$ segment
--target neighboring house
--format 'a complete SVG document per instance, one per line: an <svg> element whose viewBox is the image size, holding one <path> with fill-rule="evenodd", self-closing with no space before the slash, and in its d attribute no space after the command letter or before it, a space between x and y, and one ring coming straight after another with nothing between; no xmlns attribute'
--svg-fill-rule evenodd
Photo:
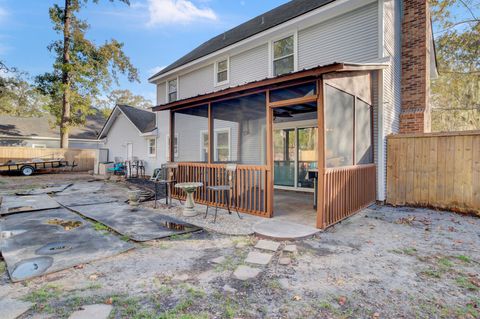
<svg viewBox="0 0 480 319"><path fill-rule="evenodd" d="M145 162L146 175L151 175L154 169L158 167L157 137L156 118L155 113L145 110L125 105L117 105L113 110L100 132L98 136L99 140L103 140L103 147L109 150L108 157L110 161L121 161L138 159Z"/></svg>
<svg viewBox="0 0 480 319"><path fill-rule="evenodd" d="M0 115L0 146L17 146L39 148L60 148L59 128L51 125L55 120L51 115L47 115L40 117L18 117L6 115ZM105 121L105 119L99 111L96 115L88 116L85 125L81 127L74 127L70 129L69 142L69 148L88 149L97 149L102 148L102 141L97 140L97 136Z"/></svg>
<svg viewBox="0 0 480 319"><path fill-rule="evenodd" d="M149 79L157 88L157 119L160 150L166 150L167 156L158 158L160 162L171 159L180 163L183 179L196 179L187 173L192 169L211 170L218 165L230 162L238 163L242 175L237 196L242 202L239 206L242 211L268 217L275 215L273 200L275 190L310 191L314 185L308 175L318 169L317 226L323 228L340 220L374 201L385 199L386 155L386 136L392 133L430 131L429 80L437 74L429 8L426 0L294 0L248 21L202 44ZM198 199L205 202L212 200L206 195Z"/></svg>

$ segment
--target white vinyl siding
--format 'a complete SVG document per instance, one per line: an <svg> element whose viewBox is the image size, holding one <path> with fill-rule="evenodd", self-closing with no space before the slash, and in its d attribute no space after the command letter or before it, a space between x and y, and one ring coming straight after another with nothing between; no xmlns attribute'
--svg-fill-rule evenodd
<svg viewBox="0 0 480 319"><path fill-rule="evenodd" d="M127 144L131 143L132 145L133 154L132 155L145 163L146 175L152 175L154 169L160 166L156 159L156 158L149 156L148 151L148 145L149 139L140 135L140 133L132 123L123 114L119 114L112 125L106 137L106 141L104 147L109 149L109 160L113 160L117 157L123 160L127 160Z"/></svg>
<svg viewBox="0 0 480 319"><path fill-rule="evenodd" d="M335 62L369 62L378 58L378 3L373 3L366 6L298 32L298 69L310 68Z"/></svg>
<svg viewBox="0 0 480 319"><path fill-rule="evenodd" d="M206 93L213 92L214 86L214 65L212 64L207 66L184 75L179 76L179 83L180 87L179 94L179 99L183 99Z"/></svg>
<svg viewBox="0 0 480 319"><path fill-rule="evenodd" d="M161 105L166 103L166 82L163 82L157 85L157 105Z"/></svg>
<svg viewBox="0 0 480 319"><path fill-rule="evenodd" d="M390 65L383 72L383 83L379 84L383 86L383 128L384 144L378 147L383 147L383 159L386 164L387 157L386 136L393 133L398 133L400 124L399 122L401 110L401 5L400 0L384 0L383 4L384 18L384 34L383 57L390 57ZM385 200L386 180L386 168L382 176L383 185L379 184L377 195L379 200Z"/></svg>
<svg viewBox="0 0 480 319"><path fill-rule="evenodd" d="M230 68L231 72L230 77L230 86L236 86L250 82L267 78L269 67L268 65L269 61L268 44L264 44L234 56L230 57Z"/></svg>

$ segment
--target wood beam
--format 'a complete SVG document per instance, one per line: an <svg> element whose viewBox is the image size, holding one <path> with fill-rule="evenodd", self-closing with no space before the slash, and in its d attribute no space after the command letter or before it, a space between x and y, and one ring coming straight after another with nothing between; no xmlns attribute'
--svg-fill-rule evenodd
<svg viewBox="0 0 480 319"><path fill-rule="evenodd" d="M169 160L170 162L174 162L175 161L174 154L175 133L175 113L171 111L170 112L170 137L169 153L170 157Z"/></svg>
<svg viewBox="0 0 480 319"><path fill-rule="evenodd" d="M271 108L276 108L294 105L316 102L318 99L318 95L311 95L313 96L308 96L304 97L291 99L274 102L271 102L270 105Z"/></svg>
<svg viewBox="0 0 480 319"><path fill-rule="evenodd" d="M214 124L212 114L212 107L211 103L208 103L208 155L207 153L208 158L208 162L209 164L213 163L214 160L213 153L214 129Z"/></svg>
<svg viewBox="0 0 480 319"><path fill-rule="evenodd" d="M273 156L273 110L270 106L270 92L268 89L266 92L266 148L267 173L266 183L265 187L267 192L267 213L269 217L273 217L273 208L274 186L273 173L274 169Z"/></svg>
<svg viewBox="0 0 480 319"><path fill-rule="evenodd" d="M317 90L318 94L317 101L317 120L318 130L317 147L318 151L317 160L318 175L317 186L317 228L326 229L325 194L325 125L325 118L324 113L325 109L324 88L324 84L322 79L317 81Z"/></svg>

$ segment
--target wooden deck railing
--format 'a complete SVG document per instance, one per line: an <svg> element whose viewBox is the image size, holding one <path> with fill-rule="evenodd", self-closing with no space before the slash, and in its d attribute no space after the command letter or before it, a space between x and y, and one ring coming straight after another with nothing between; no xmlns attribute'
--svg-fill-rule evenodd
<svg viewBox="0 0 480 319"><path fill-rule="evenodd" d="M267 193L266 188L267 166L245 165L238 165L233 193L232 197L227 199L224 194L219 194L218 202L220 207L226 208L227 200L229 200L230 206L242 212L260 216L269 217L267 209ZM215 205L214 195L211 191L207 190L207 186L222 185L229 184L225 179L225 164L189 163L178 163L179 165L176 175L177 182L201 182L205 185L198 189L194 195L195 201L202 204L206 204ZM174 188L172 192L173 197L184 199L185 195L181 190Z"/></svg>
<svg viewBox="0 0 480 319"><path fill-rule="evenodd" d="M376 166L372 164L370 165L363 165L347 167L333 168L326 169L325 176L325 195L324 224L326 228L352 215L361 209L374 202L376 197Z"/></svg>

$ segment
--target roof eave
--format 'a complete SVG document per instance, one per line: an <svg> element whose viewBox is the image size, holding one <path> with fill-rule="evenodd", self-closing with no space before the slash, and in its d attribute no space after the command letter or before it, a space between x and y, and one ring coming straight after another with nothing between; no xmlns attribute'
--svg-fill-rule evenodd
<svg viewBox="0 0 480 319"><path fill-rule="evenodd" d="M324 74L333 72L356 71L369 71L382 69L387 67L389 63L366 63L362 64L356 63L336 62L331 64L323 66L319 66L311 69L303 70L272 78L265 79L244 84L239 86L227 88L219 91L204 94L166 104L160 105L153 107L153 111L161 111L168 110L187 105L196 104L200 104L219 97L244 91L276 84L297 80L303 78L318 77Z"/></svg>

